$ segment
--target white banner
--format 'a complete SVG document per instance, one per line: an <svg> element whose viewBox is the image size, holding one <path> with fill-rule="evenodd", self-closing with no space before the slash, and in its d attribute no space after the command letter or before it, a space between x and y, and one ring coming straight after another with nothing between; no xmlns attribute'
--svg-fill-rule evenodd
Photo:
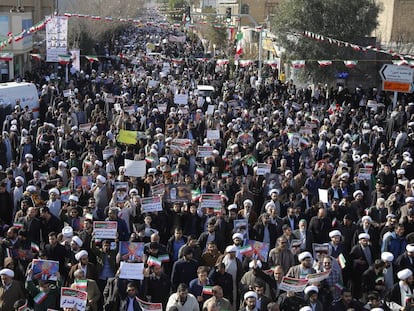
<svg viewBox="0 0 414 311"><path fill-rule="evenodd" d="M46 60L48 62L58 62L58 55L67 55L67 45L68 23L68 17L62 16L56 16L49 21L46 25L46 51L47 55Z"/></svg>
<svg viewBox="0 0 414 311"><path fill-rule="evenodd" d="M128 279L143 280L144 278L143 272L144 268L144 263L134 263L120 262L120 266L119 270L120 270L119 278L122 279Z"/></svg>

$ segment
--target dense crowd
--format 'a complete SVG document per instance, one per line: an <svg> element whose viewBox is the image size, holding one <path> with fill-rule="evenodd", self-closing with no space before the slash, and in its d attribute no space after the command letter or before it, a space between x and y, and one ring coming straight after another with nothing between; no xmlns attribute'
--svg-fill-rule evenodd
<svg viewBox="0 0 414 311"><path fill-rule="evenodd" d="M27 108L15 103L14 111L4 122L0 145L0 174L1 268L0 311L10 311L27 303L34 310L59 309L60 287L83 288L87 293L87 310L142 310L136 296L143 301L162 304L163 310L325 311L330 310L409 310L413 309L414 231L413 103L402 93L395 108L389 96L375 88L350 90L341 86L329 88L320 84L298 89L292 81L280 81L278 69L265 65L262 81L258 81L256 64L240 67L205 59L203 45L199 40L178 30L149 26L141 28L129 27L122 36L104 47L111 54L123 56L72 72L69 83L47 66L25 77L39 86L40 111L37 119ZM35 277L33 258L60 262L56 280ZM115 239L97 239L94 230L94 221L112 221L118 223ZM124 263L144 263L142 279L122 276L120 266ZM128 175L127 160L146 161L145 176ZM125 241L144 244L142 255L120 253L120 244ZM142 199L161 196L162 210L142 212ZM214 86L215 91L205 97L197 89L198 84ZM136 142L127 144L120 137L122 131L136 134ZM219 195L221 206L205 204L206 195ZM186 102L176 102L177 95L188 95ZM157 43L149 54L147 43ZM307 286L294 290L303 280ZM256 244L268 251L257 251ZM308 275L317 276L316 282Z"/></svg>

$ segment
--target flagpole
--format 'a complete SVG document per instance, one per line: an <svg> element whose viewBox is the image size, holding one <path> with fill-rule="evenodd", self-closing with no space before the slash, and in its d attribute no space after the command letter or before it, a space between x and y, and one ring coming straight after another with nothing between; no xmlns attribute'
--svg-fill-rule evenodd
<svg viewBox="0 0 414 311"><path fill-rule="evenodd" d="M68 75L68 64L66 64L65 73L65 82L68 83L69 82Z"/></svg>
<svg viewBox="0 0 414 311"><path fill-rule="evenodd" d="M259 44L258 48L259 50L259 54L258 59L259 57L258 70L258 83L261 84L262 82L262 34L263 32L261 28L260 29L259 40Z"/></svg>

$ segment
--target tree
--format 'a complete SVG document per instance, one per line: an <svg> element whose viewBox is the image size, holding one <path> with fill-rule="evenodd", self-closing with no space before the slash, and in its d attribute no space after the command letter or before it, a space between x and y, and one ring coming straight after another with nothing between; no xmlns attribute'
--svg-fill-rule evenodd
<svg viewBox="0 0 414 311"><path fill-rule="evenodd" d="M62 6L62 10L74 13L88 14L102 17L135 18L139 18L138 14L143 11L144 4L143 0L138 1L134 0L121 0L116 1L110 0L90 0L86 1L76 0L67 0ZM95 44L93 43L102 41L104 35L126 25L121 23L112 22L108 22L104 20L81 19L77 18L69 20L69 43L70 47L82 48L83 52L92 53L94 52L89 48ZM95 41L95 42L88 42L90 40Z"/></svg>
<svg viewBox="0 0 414 311"><path fill-rule="evenodd" d="M310 39L304 38L297 34L308 31L348 42L357 42L363 38L371 34L378 24L377 18L381 8L372 0L282 0L279 6L272 22L273 26L272 30L277 37L280 45L285 48L286 52L285 58L288 60L298 59L315 60L307 63L303 72L307 77L310 73L314 78L318 77L321 82L327 81L333 77L333 73L336 69L336 63L330 67L320 69L316 60L351 59L356 56L350 49L340 48L335 45L321 43Z"/></svg>

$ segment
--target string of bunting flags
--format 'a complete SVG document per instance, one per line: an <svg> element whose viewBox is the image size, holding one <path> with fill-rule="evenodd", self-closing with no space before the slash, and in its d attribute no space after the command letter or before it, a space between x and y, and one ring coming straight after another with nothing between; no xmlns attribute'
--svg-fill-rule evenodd
<svg viewBox="0 0 414 311"><path fill-rule="evenodd" d="M300 69L300 68L304 68L306 64L307 63L315 61L319 64L320 67L327 67L331 66L334 62L343 62L344 66L347 68L351 69L356 67L359 61L357 60L292 60L291 63L293 68ZM393 65L404 66L408 66L412 68L414 68L414 60L392 60ZM372 61L378 62L378 60L362 60L367 62ZM388 62L388 60L384 60L384 62Z"/></svg>
<svg viewBox="0 0 414 311"><path fill-rule="evenodd" d="M414 56L407 54L401 54L391 49L382 49L371 45L367 46L363 46L345 41L340 40L330 37L308 31L304 31L304 32L299 34L303 36L317 41L336 45L339 47L347 47L351 48L356 51L360 51L364 52L371 51L386 54L391 56L400 58L401 60L405 60L405 58L409 58L414 60Z"/></svg>
<svg viewBox="0 0 414 311"><path fill-rule="evenodd" d="M14 42L17 42L23 39L26 35L30 35L35 33L45 28L46 24L51 20L51 17L44 19L36 24L27 29L23 29L20 33L14 34L10 32L7 34L7 38L2 41L0 41L0 51L6 47Z"/></svg>
<svg viewBox="0 0 414 311"><path fill-rule="evenodd" d="M379 48L374 46L363 46L345 41L326 36L309 31L305 31L302 33L296 33L299 35L316 40L316 41L330 44L334 44L340 47L344 47L351 48L356 51L360 51L364 52L371 51L388 55L400 58L397 60L392 60L392 64L400 66L409 66L414 68L414 56L407 54L401 54L389 49L388 50ZM331 66L335 62L343 62L346 68L354 68L358 65L358 60L316 60L320 67L327 67ZM292 60L291 63L293 68L304 68L307 62L314 60ZM363 61L369 61L368 59Z"/></svg>

